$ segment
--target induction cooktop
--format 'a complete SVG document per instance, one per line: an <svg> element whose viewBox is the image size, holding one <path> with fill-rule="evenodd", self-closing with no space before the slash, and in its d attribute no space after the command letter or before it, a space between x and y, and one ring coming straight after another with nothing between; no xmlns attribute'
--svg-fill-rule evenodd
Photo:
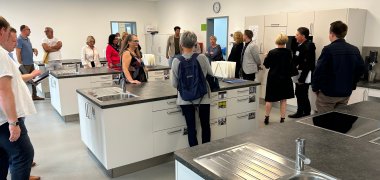
<svg viewBox="0 0 380 180"><path fill-rule="evenodd" d="M359 138L376 131L380 130L380 121L363 117L342 113L333 111L328 113L323 114L309 118L297 121L297 122L321 128L332 131L349 136L355 138Z"/></svg>

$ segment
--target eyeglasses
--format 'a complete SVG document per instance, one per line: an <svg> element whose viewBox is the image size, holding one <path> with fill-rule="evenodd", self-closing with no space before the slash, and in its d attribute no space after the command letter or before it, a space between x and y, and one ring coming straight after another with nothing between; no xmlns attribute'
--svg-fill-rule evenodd
<svg viewBox="0 0 380 180"><path fill-rule="evenodd" d="M139 43L139 40L135 40L131 42Z"/></svg>

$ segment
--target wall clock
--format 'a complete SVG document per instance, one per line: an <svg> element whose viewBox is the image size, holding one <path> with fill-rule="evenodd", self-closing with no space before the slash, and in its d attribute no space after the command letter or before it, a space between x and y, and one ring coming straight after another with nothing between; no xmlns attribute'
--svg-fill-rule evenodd
<svg viewBox="0 0 380 180"><path fill-rule="evenodd" d="M215 2L213 5L213 10L215 13L219 13L221 9L221 5L220 2Z"/></svg>

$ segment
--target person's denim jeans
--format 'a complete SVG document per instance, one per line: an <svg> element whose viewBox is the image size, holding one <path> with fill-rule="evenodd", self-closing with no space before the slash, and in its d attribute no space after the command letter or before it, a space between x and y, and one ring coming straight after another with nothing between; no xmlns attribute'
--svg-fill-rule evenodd
<svg viewBox="0 0 380 180"><path fill-rule="evenodd" d="M194 105L181 105L182 112L185 117L187 126L188 134L188 139L190 147L198 145L196 126L196 118L195 120L196 111ZM210 104L199 104L198 109L200 120L202 132L202 143L205 143L210 142L211 135L210 126Z"/></svg>
<svg viewBox="0 0 380 180"><path fill-rule="evenodd" d="M15 142L10 142L9 139L10 134L9 131L9 125L10 124L6 123L0 126L0 180L6 180L8 172L9 167L11 174L11 180L28 180L30 175L31 169L31 165L33 161L34 155L34 150L28 135L26 127L24 123L24 118L19 118L18 120L20 124L19 125L21 129L21 134L19 139Z"/></svg>

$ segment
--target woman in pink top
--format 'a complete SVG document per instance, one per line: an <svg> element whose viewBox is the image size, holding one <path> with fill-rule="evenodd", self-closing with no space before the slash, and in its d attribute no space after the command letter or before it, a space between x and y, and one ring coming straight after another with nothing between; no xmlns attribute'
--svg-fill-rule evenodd
<svg viewBox="0 0 380 180"><path fill-rule="evenodd" d="M119 48L118 43L118 39L117 39L115 34L111 34L109 37L108 41L108 45L106 49L106 58L108 63L108 67L112 69L120 71L121 70L120 63Z"/></svg>

